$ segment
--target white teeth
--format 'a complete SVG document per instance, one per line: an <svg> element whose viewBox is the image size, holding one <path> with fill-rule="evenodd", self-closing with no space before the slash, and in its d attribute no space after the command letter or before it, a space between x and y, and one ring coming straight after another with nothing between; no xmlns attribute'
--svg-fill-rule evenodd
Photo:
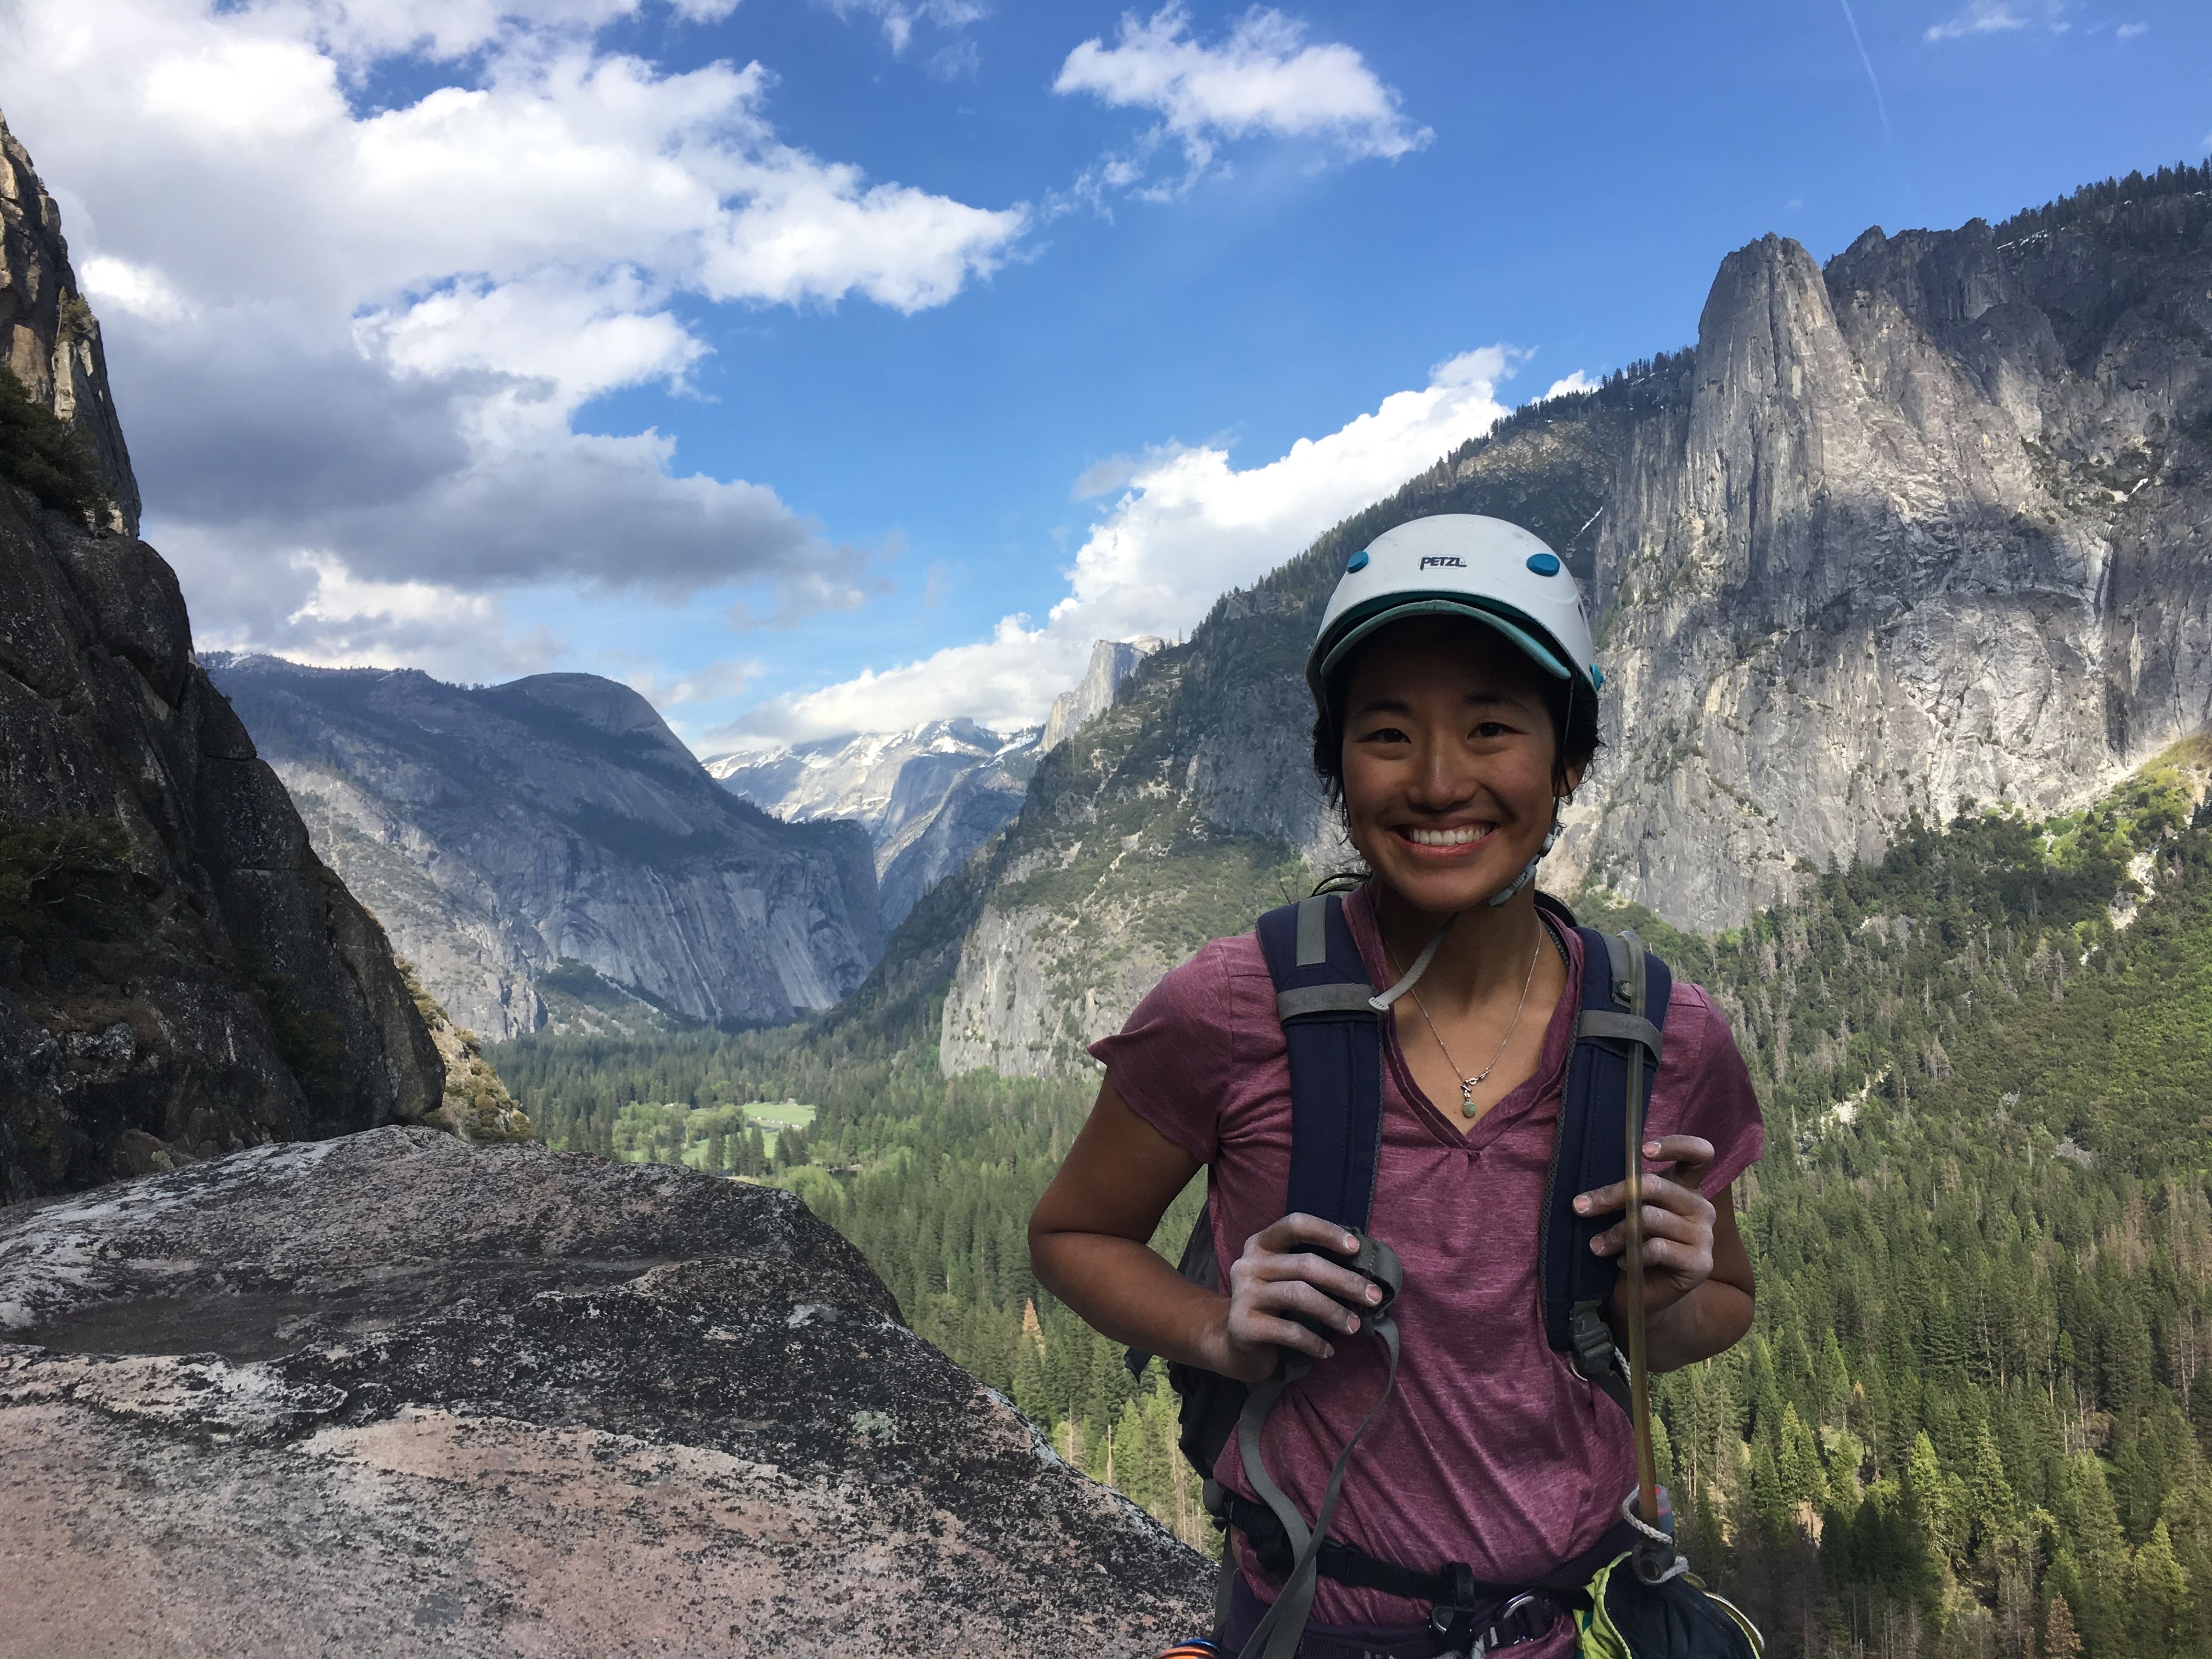
<svg viewBox="0 0 2212 1659"><path fill-rule="evenodd" d="M1440 848L1468 844L1483 837L1488 831L1488 826L1481 828L1467 827L1440 830L1413 829L1407 833L1415 845Z"/></svg>

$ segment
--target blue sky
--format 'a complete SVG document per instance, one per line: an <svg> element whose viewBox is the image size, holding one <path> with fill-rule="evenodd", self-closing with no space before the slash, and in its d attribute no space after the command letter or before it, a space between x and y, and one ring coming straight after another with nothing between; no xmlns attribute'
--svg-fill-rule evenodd
<svg viewBox="0 0 2212 1659"><path fill-rule="evenodd" d="M27 0L0 30L0 105L57 193L108 345L155 540L180 568L203 643L267 647L313 661L411 664L461 680L557 667L612 673L643 689L702 750L965 712L1006 725L1039 715L1095 635L1187 630L1219 588L1255 576L1514 403L1691 339L1719 258L1771 230L1828 256L1862 232L1995 218L2106 174L2204 155L2212 131L2212 14L2201 5L1978 1L1680 7L1346 3L1170 9L930 0L372 1L210 6L183 0ZM110 42L96 94L73 72L92 35Z"/></svg>

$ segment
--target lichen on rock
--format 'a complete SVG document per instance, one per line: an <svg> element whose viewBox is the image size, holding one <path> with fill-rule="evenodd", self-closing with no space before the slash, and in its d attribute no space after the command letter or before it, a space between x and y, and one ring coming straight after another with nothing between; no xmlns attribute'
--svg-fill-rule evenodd
<svg viewBox="0 0 2212 1659"><path fill-rule="evenodd" d="M902 1324L891 1297L857 1252L787 1193L661 1166L615 1164L530 1146L471 1148L429 1129L387 1127L334 1140L257 1149L0 1214L0 1557L9 1563L11 1652L274 1655L319 1651L626 1656L1140 1656L1205 1625L1211 1565L1117 1495L1046 1455L1031 1425Z"/></svg>

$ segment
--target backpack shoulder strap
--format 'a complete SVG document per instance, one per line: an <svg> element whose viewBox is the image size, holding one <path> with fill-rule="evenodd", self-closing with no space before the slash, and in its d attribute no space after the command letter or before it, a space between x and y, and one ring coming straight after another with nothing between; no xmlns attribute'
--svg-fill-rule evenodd
<svg viewBox="0 0 2212 1659"><path fill-rule="evenodd" d="M1572 1209L1577 1194L1624 1180L1629 1091L1647 1106L1660 1056L1672 981L1668 966L1646 951L1632 933L1608 935L1587 927L1577 928L1583 946L1577 1017L1545 1197L1540 1279L1547 1343L1567 1356L1577 1372L1627 1408L1626 1373L1602 1314L1620 1276L1617 1259L1593 1255L1590 1240L1620 1220L1622 1211L1583 1218Z"/></svg>
<svg viewBox="0 0 2212 1659"><path fill-rule="evenodd" d="M1369 1000L1376 994L1346 918L1340 895L1316 896L1266 913L1255 927L1271 973L1287 1046L1292 1097L1292 1143L1286 1212L1310 1212L1361 1234L1367 1230L1378 1160L1382 1110L1381 1017Z"/></svg>

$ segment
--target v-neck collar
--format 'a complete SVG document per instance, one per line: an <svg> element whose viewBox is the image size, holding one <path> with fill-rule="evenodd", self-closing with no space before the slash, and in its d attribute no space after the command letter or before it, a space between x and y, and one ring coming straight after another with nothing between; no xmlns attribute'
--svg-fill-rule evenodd
<svg viewBox="0 0 2212 1659"><path fill-rule="evenodd" d="M1579 977L1581 939L1540 909L1538 917L1565 957L1566 977L1547 1024L1538 1062L1531 1075L1504 1095L1465 1132L1428 1097L1410 1071L1399 1039L1396 1019L1387 1017L1384 1023L1385 1053L1390 1077L1423 1127L1445 1146L1476 1151L1495 1139L1504 1126L1529 1109L1561 1083L1577 1000L1571 994ZM1391 983L1369 882L1346 896L1345 915L1372 984Z"/></svg>

